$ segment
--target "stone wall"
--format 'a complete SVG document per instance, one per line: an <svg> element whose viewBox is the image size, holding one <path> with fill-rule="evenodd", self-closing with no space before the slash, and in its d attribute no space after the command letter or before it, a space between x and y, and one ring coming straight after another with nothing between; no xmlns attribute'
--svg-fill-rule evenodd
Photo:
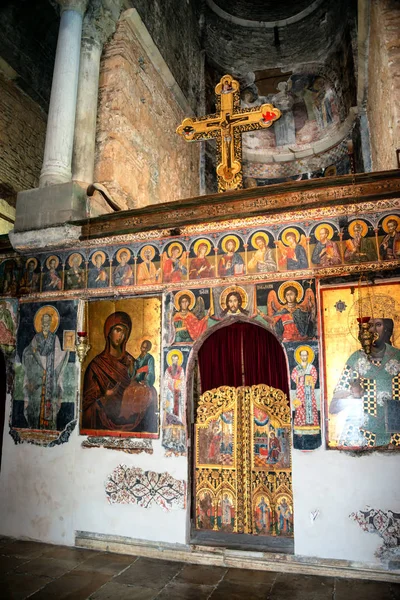
<svg viewBox="0 0 400 600"><path fill-rule="evenodd" d="M95 180L106 186L122 208L127 209L197 195L199 191L199 149L197 144L188 144L174 132L185 115L172 94L142 48L128 20L122 19L119 23L114 37L106 47L103 56L100 75Z"/></svg>
<svg viewBox="0 0 400 600"><path fill-rule="evenodd" d="M396 149L400 147L400 8L398 0L374 0L371 4L369 71L368 117L370 126L371 138L372 168L377 171L397 168Z"/></svg>
<svg viewBox="0 0 400 600"><path fill-rule="evenodd" d="M186 97L193 110L196 111L199 102L201 62L200 49L200 31L199 24L201 4L198 0L158 0L135 0L134 4L154 41L172 72L179 86Z"/></svg>
<svg viewBox="0 0 400 600"><path fill-rule="evenodd" d="M5 78L0 73L0 146L1 150L0 159L0 197L15 207L16 192L37 187L43 156L46 127L46 115L33 100L19 90L12 81Z"/></svg>

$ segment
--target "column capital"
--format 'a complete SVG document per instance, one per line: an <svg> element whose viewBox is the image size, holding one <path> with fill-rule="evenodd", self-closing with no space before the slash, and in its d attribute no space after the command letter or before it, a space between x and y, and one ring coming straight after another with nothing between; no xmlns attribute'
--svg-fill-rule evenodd
<svg viewBox="0 0 400 600"><path fill-rule="evenodd" d="M60 7L61 12L68 10L72 10L84 15L88 2L88 0L55 0Z"/></svg>
<svg viewBox="0 0 400 600"><path fill-rule="evenodd" d="M83 42L88 41L103 45L105 42L115 30L116 24L121 11L122 0L93 0L89 5L84 18L82 36Z"/></svg>

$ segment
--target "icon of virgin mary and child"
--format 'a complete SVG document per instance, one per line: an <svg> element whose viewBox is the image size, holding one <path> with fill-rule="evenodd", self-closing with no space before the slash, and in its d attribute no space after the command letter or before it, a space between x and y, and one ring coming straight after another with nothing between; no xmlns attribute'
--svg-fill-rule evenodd
<svg viewBox="0 0 400 600"><path fill-rule="evenodd" d="M132 330L132 324L130 316L125 312L120 311L111 314L106 320L104 326L105 349L91 361L85 373L83 391L82 424L82 431L87 432L97 430L112 432L138 432L157 433L158 429L157 408L157 393L153 385L155 380L154 358L150 353L152 345L149 340L144 340L141 345L140 354L136 359L125 349Z"/></svg>

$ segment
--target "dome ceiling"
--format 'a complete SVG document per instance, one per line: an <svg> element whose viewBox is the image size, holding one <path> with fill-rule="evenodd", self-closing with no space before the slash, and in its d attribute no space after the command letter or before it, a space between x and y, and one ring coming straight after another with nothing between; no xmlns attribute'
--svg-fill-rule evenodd
<svg viewBox="0 0 400 600"><path fill-rule="evenodd" d="M212 7L213 4L227 13L235 17L247 20L261 21L268 22L287 19L293 17L304 10L309 6L314 3L312 0L280 0L280 2L267 0L213 0L207 3Z"/></svg>

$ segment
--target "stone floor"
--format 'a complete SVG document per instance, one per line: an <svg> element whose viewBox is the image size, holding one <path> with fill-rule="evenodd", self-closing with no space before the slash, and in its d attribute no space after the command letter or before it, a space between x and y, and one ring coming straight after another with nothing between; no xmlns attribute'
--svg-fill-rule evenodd
<svg viewBox="0 0 400 600"><path fill-rule="evenodd" d="M317 576L299 575L195 565L49 545L33 542L0 538L0 598L17 600L27 598L38 600L77 600L89 598L96 600L266 600L400 600L400 584Z"/></svg>

